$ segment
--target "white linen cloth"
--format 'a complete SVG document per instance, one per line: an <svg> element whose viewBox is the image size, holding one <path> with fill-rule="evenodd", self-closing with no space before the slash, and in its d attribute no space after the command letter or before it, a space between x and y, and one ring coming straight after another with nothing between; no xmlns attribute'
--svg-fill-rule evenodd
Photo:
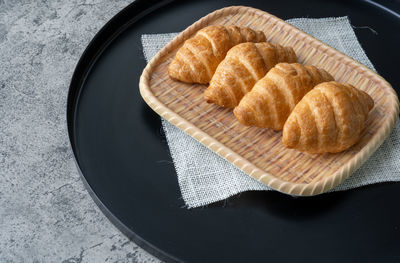
<svg viewBox="0 0 400 263"><path fill-rule="evenodd" d="M253 190L274 190L249 176L184 132L162 118L162 123L178 177L178 181L183 199L188 208L203 206L224 199L241 192ZM398 122L390 136L365 164L341 184L336 187L331 191L341 191L375 183L391 181L400 181L400 128ZM360 62L370 68L375 70L358 41L348 18L344 17L318 19L298 18L286 20L291 24ZM142 35L142 44L145 57L148 61L178 33L169 33L167 34L148 34Z"/></svg>

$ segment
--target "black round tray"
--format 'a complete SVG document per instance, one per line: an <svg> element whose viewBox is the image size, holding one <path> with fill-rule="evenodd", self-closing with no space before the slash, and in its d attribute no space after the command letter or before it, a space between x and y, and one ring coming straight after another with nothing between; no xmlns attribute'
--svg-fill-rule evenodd
<svg viewBox="0 0 400 263"><path fill-rule="evenodd" d="M331 193L309 198L295 198L275 192L247 192L203 208L187 210L180 195L176 176L159 118L141 99L138 87L139 78L146 63L143 56L140 38L143 33L161 33L181 31L201 17L217 9L232 5L247 5L267 11L283 19L295 17L308 17L349 16L353 25L360 27L355 29L360 42L379 73L397 89L400 85L400 75L395 63L399 61L400 27L399 2L344 1L147 1L136 0L108 22L94 38L80 59L72 78L68 100L67 115L69 136L78 167L91 196L109 219L124 233L145 249L165 261L206 262L322 262L400 262L400 212L398 208L400 184L389 183L370 186L343 192ZM378 34L374 34L364 26L372 27Z"/></svg>

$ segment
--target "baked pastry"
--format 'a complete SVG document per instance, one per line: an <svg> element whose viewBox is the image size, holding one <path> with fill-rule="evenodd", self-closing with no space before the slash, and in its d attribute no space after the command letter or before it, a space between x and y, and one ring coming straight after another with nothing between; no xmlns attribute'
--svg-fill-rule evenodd
<svg viewBox="0 0 400 263"><path fill-rule="evenodd" d="M334 153L340 152L346 150L358 141L361 133L364 128L369 112L374 107L374 101L368 94L348 84L341 84L333 81L319 84L302 98L303 99L297 104L284 125L282 142L287 147L310 153L323 153L327 152Z"/></svg>
<svg viewBox="0 0 400 263"><path fill-rule="evenodd" d="M189 83L195 83L208 84L210 81L218 65L225 57L229 49L240 43L247 42L263 42L267 40L263 32L259 31L255 31L249 28L244 27L230 26L213 25L204 28L197 32L195 36L185 41L183 45L178 51L168 68L169 75L174 79Z"/></svg>
<svg viewBox="0 0 400 263"><path fill-rule="evenodd" d="M316 85L322 82L330 81L334 80L332 76L323 69L319 69L313 66L306 66L296 63L291 64L285 63L279 63L274 67L260 80L256 83L250 92L246 94L234 110L234 114L238 121L243 124L249 126L255 126L263 128L271 128L275 130L282 130L283 126L289 115L296 105L303 97L308 92Z"/></svg>
<svg viewBox="0 0 400 263"><path fill-rule="evenodd" d="M280 62L296 62L296 57L295 53L291 47L285 47L278 45L271 44L266 41L261 43L243 43L236 46L229 50L226 57L218 66L215 73L210 82L209 86L204 93L205 100L210 103L214 103L224 107L232 108L238 105L243 96L252 89L255 83L263 77L273 67Z"/></svg>

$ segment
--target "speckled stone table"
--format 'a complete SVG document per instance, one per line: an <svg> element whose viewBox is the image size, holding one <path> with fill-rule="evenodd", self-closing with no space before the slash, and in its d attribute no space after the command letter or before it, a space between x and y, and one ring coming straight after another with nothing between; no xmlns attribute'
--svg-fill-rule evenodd
<svg viewBox="0 0 400 263"><path fill-rule="evenodd" d="M95 205L85 188L78 174L69 145L66 126L66 102L69 82L78 59L89 42L98 30L116 13L132 1L122 0L76 0L72 1L50 0L0 0L0 262L160 262L131 242L114 227Z"/></svg>

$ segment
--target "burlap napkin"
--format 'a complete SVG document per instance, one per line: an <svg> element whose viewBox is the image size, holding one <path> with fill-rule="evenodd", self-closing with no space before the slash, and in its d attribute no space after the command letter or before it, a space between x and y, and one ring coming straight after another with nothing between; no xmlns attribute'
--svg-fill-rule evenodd
<svg viewBox="0 0 400 263"><path fill-rule="evenodd" d="M162 123L175 167L182 196L188 208L192 208L209 204L226 198L241 192L252 190L273 190L247 175L188 135L162 118ZM398 122L389 137L367 162L345 181L332 191L340 191L375 183L391 181L400 181L400 129ZM287 22L299 28L374 70L372 65L358 41L351 25L347 17L317 19L299 18L287 20ZM142 35L142 43L145 57L148 61L178 33L170 33L168 34L150 34Z"/></svg>

